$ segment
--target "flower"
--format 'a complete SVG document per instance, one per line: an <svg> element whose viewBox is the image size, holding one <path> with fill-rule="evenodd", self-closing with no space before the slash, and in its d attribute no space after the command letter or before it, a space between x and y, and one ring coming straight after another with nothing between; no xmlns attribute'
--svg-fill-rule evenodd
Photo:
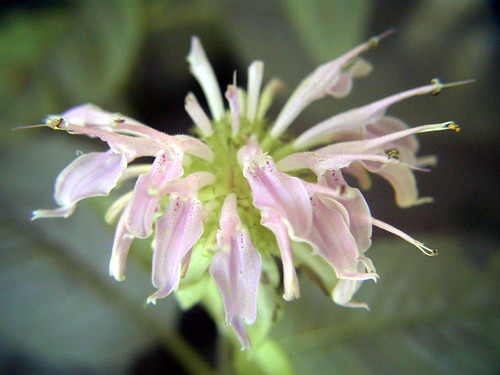
<svg viewBox="0 0 500 375"><path fill-rule="evenodd" d="M418 145L415 134L448 129L460 130L454 122L447 122L410 128L400 120L384 115L389 106L416 95L437 94L445 86L437 80L425 85L334 116L310 128L289 143L283 135L304 108L314 101L329 95L340 98L351 92L353 79L370 73L371 65L359 57L361 53L376 46L385 33L362 44L340 57L317 68L297 87L273 123L264 117L281 85L274 79L261 90L264 66L260 60L250 64L247 92L233 82L225 93L229 109L224 108L224 100L212 68L197 37L193 37L188 60L191 71L202 87L211 113L207 115L192 92L186 96L185 108L194 123L196 136L168 135L120 114L107 112L91 104L85 104L48 118L45 125L53 129L99 138L108 144L110 150L81 155L60 173L56 181L54 197L60 208L34 211L33 219L49 217L69 217L81 199L96 196L105 196L126 180L136 179L134 188L116 200L106 215L107 222L118 218L109 268L110 275L119 281L124 280L127 256L134 238L153 238L152 283L157 290L146 299L152 303L182 288L188 275L195 282L202 280L209 274L220 294L225 313L225 323L234 329L243 349L250 349L251 342L246 326L256 322L264 265L274 264L274 258L281 258L283 284L282 293L285 300L298 299L300 292L293 249L299 242L310 249L306 257L320 257L330 266L339 281L330 292L333 300L340 305L367 308L367 304L351 301L364 280L377 280L379 276L366 253L370 247L373 226L389 231L414 245L427 255L436 255L435 251L390 225L372 217L369 207L360 189L348 185L342 174L352 174L363 188L370 187L369 172L379 174L393 185L398 206L405 207L428 202L429 198L419 197L413 172L433 164L433 157L417 157ZM152 164L130 164L141 157L153 157Z"/></svg>

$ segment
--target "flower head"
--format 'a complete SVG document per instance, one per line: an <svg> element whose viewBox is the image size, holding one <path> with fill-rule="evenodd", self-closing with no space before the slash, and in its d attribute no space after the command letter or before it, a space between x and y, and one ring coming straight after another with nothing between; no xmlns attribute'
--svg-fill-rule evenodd
<svg viewBox="0 0 500 375"><path fill-rule="evenodd" d="M107 195L124 180L135 179L135 187L111 205L106 218L108 222L118 217L109 270L111 277L124 281L127 256L134 238L153 238L152 283L157 290L146 299L152 304L183 287L183 277L190 274L190 264L197 263L196 275L210 275L220 293L227 325L233 328L243 348L250 349L251 342L245 327L254 323L258 315L257 301L263 263L273 263L275 257L281 260L283 284L277 291L287 300L299 298L300 290L294 257L294 244L301 243L311 249L307 256L323 258L339 281L330 293L336 303L346 306L367 308L366 304L351 300L364 280L377 280L379 276L366 253L370 246L373 226L386 230L410 242L427 255L436 255L434 251L395 228L372 217L368 204L358 188L349 186L342 174L348 173L357 178L362 188L369 186L369 172L379 174L393 185L398 205L405 207L430 201L418 196L414 173L433 163L433 158L417 157L418 145L414 134L448 129L459 130L453 121L410 128L400 120L384 115L389 106L416 95L436 94L445 86L435 79L431 83L334 116L310 128L288 144L282 135L306 106L327 95L341 98L351 91L354 78L368 74L372 67L358 55L377 45L383 34L369 40L340 57L317 68L295 90L274 123L264 117L280 84L274 79L261 90L264 64L258 60L249 66L247 91L232 82L223 96L200 41L194 36L188 58L191 71L200 84L207 99L210 115L205 112L191 92L186 97L185 108L192 120L198 137L165 134L130 118L86 104L47 119L46 125L54 129L98 138L108 144L109 151L81 155L60 173L55 184L55 199L60 208L34 211L33 219L48 217L69 217L78 201L89 197ZM151 164L130 163L141 156L154 158ZM194 262L202 258L207 262Z"/></svg>

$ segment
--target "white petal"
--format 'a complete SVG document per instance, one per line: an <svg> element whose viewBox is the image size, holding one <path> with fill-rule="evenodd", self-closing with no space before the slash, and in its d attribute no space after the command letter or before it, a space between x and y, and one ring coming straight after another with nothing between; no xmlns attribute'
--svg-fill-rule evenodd
<svg viewBox="0 0 500 375"><path fill-rule="evenodd" d="M259 105L259 98L262 81L264 65L263 61L255 61L249 66L248 73L248 98L246 116L249 122L252 123L254 122L257 114L257 110Z"/></svg>
<svg viewBox="0 0 500 375"><path fill-rule="evenodd" d="M213 128L211 124L210 120L202 108L199 104L196 98L193 93L189 93L185 100L185 109L195 124L200 129L204 136L209 137L213 134Z"/></svg>
<svg viewBox="0 0 500 375"><path fill-rule="evenodd" d="M191 49L187 59L190 65L191 72L198 81L204 93L208 103L212 116L215 121L220 121L224 115L224 109L222 95L218 83L211 65L207 58L204 50L200 41L197 37L193 36L191 39Z"/></svg>

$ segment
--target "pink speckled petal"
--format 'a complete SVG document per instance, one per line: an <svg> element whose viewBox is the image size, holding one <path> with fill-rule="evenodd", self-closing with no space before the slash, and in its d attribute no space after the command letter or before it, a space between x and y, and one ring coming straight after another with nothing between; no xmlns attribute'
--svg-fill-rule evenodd
<svg viewBox="0 0 500 375"><path fill-rule="evenodd" d="M153 284L158 290L148 298L148 303L156 303L156 299L166 297L173 291L177 290L180 282L183 260L201 236L203 232L203 225L201 217L201 211L202 203L196 198L186 198L173 194L170 197L168 206L164 214L158 219L156 224L155 247L153 255L153 269L152 276Z"/></svg>
<svg viewBox="0 0 500 375"><path fill-rule="evenodd" d="M55 191L54 196L56 201L62 208L54 210L39 210L34 212L33 219L44 217L67 217L72 213L77 202L85 198L97 196L106 196L115 187L117 182L124 172L127 166L127 162L123 155L117 154L111 151L105 152L98 152L85 154L80 156L65 168L58 176L55 185Z"/></svg>
<svg viewBox="0 0 500 375"><path fill-rule="evenodd" d="M250 349L250 341L244 325L254 323L257 315L257 297L262 261L261 256L252 243L248 231L241 227L241 222L236 209L236 197L233 193L226 197L222 210L220 222L221 228L217 236L218 251L214 256L210 269L210 274L216 283L223 300L226 316L226 324L234 329L244 349Z"/></svg>
<svg viewBox="0 0 500 375"><path fill-rule="evenodd" d="M150 170L146 173L140 176L136 182L134 195L130 203L130 215L128 215L127 225L128 231L136 237L141 238L145 238L149 237L152 231L152 226L154 214L158 211L160 202L164 195L162 191L168 183L180 177L184 173L182 165L182 155L179 151L170 149L166 151L160 151L157 155Z"/></svg>

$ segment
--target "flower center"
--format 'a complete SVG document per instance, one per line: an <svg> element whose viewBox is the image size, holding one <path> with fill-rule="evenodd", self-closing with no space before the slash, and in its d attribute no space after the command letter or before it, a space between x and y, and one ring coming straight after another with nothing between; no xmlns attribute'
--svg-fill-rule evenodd
<svg viewBox="0 0 500 375"><path fill-rule="evenodd" d="M267 137L265 120L261 121L251 122L242 116L239 117L240 127L238 134L232 135L231 118L228 111L221 121L211 123L214 129L213 135L207 137L202 134L197 134L211 149L214 154L213 161L209 162L196 158L191 160L192 163L185 167L187 173L203 170L212 173L215 177L215 183L200 190L198 198L206 205L215 206L211 213L219 212L226 197L233 192L237 197L237 207L243 226L248 229L253 242L262 254L280 254L273 234L260 224L261 216L260 211L253 206L253 194L249 184L243 174L242 167L237 155L239 150L247 145L249 138L254 137L259 143ZM205 223L205 232L206 248L210 248L215 239L215 234L219 228L219 217L214 214L210 214ZM281 142L275 140L274 144L270 144L263 151L273 155ZM194 132L200 133L195 127Z"/></svg>

